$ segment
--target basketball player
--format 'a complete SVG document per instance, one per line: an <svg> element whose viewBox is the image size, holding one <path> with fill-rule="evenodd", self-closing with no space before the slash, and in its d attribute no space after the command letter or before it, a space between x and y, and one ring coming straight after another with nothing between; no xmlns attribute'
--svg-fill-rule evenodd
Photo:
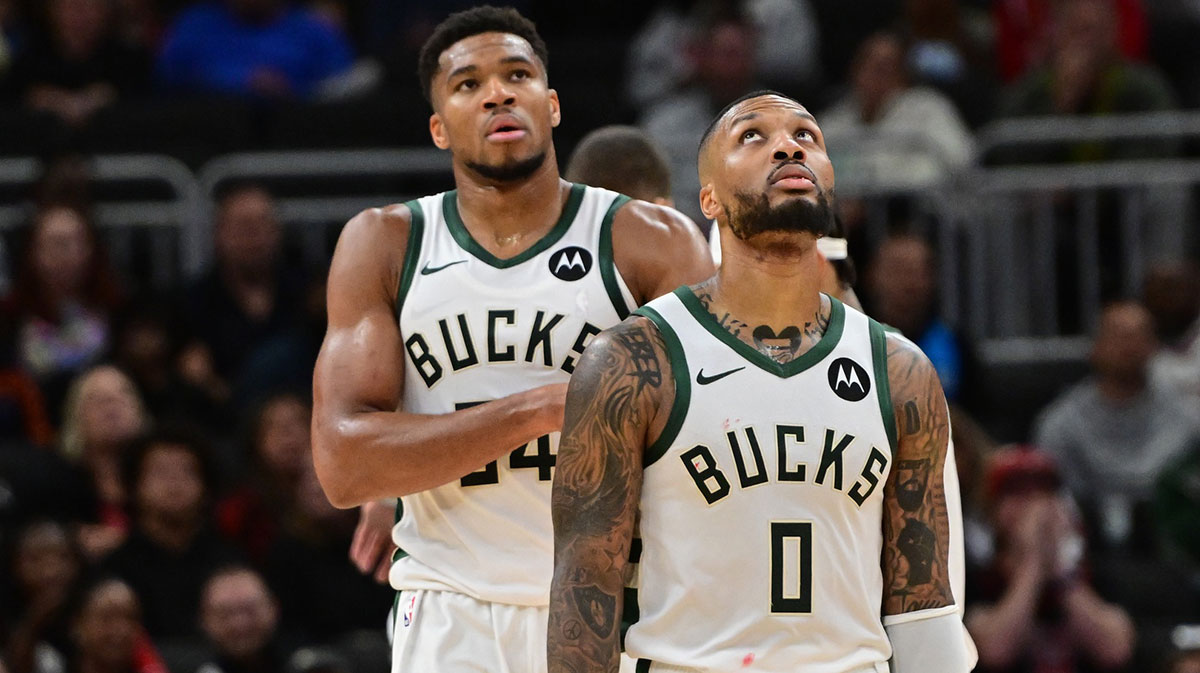
<svg viewBox="0 0 1200 673"><path fill-rule="evenodd" d="M590 131L577 145L567 164L564 177L570 181L608 189L637 199L672 207L670 168L663 152L646 132L634 126L610 125Z"/></svg>
<svg viewBox="0 0 1200 673"><path fill-rule="evenodd" d="M920 351L857 311L818 291L821 261L815 242L831 228L834 175L817 122L800 104L780 94L761 92L737 100L721 112L704 135L699 160L702 210L720 226L724 261L717 277L659 298L592 342L571 382L553 499L556 556L548 639L548 659L551 672L617 671L617 623L635 518L641 534L639 614L624 643L641 672L650 672L961 673L970 667L949 577L949 522L943 476L949 434L946 405L935 371Z"/></svg>
<svg viewBox="0 0 1200 673"><path fill-rule="evenodd" d="M391 496L402 497L393 538L404 554L390 568L390 583L400 591L393 645L393 672L544 671L547 604L553 562L549 497L566 383L590 339L647 300L713 273L704 245L692 224L673 210L560 180L551 135L560 113L557 95L547 84L545 47L531 23L514 11L483 7L456 14L439 25L422 50L418 74L434 108L429 127L435 146L452 151L456 190L362 213L348 223L335 250L328 285L329 328L314 374L314 460L326 494L335 505L348 507Z"/></svg>

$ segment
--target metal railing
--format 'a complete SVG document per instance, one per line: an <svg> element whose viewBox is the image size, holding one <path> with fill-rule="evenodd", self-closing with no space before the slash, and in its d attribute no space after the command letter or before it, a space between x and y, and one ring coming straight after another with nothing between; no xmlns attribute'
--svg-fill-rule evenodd
<svg viewBox="0 0 1200 673"><path fill-rule="evenodd" d="M911 135L846 142L841 154L854 153L860 166L873 151L887 153L892 166L909 154L920 157L928 169L919 176L903 171L850 171L838 181L839 196L863 202L868 243L880 240L889 226L889 202L905 200L910 215L935 242L940 253L939 276L943 316L978 339L1002 339L1033 349L1027 338L1088 331L1095 324L1105 293L1139 294L1146 266L1159 257L1177 255L1195 240L1192 194L1200 184L1200 159L1127 160L1088 164L955 168L939 162L938 152ZM331 231L362 209L410 198L426 191L429 184L452 184L449 154L430 147L386 150L243 153L218 157L195 173L173 158L150 155L101 156L90 162L95 181L153 183L166 187L168 198L101 201L96 215L115 243L114 259L122 260L121 231L137 226L151 229L154 284L159 285L203 270L212 256L212 197L221 185L232 180L258 180L271 185L295 183L277 190L281 219L294 229L309 259L324 260L330 255ZM1154 113L1130 117L1010 120L994 123L977 134L978 155L1027 143L1200 138L1200 113ZM0 159L0 187L31 186L43 171L37 159ZM27 220L27 207L0 203L0 231Z"/></svg>

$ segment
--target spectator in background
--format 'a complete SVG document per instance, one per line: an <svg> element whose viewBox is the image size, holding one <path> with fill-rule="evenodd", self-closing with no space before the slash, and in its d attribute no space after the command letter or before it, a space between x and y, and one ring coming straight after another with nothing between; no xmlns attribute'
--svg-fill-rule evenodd
<svg viewBox="0 0 1200 673"><path fill-rule="evenodd" d="M882 178L892 183L899 181L917 185L937 183L967 166L973 158L973 138L951 101L935 89L911 85L906 63L906 45L896 34L879 33L867 39L860 48L852 66L850 93L820 115L821 125L832 154L846 180L868 182Z"/></svg>
<svg viewBox="0 0 1200 673"><path fill-rule="evenodd" d="M306 469L311 468L311 406L293 393L283 393L267 399L252 416L247 444L248 477L243 484L218 502L216 511L218 528L224 537L236 543L248 556L249 560L261 567L280 532L285 516L295 507L296 491Z"/></svg>
<svg viewBox="0 0 1200 673"><path fill-rule="evenodd" d="M1170 109L1176 104L1164 78L1154 69L1131 62L1123 57L1117 47L1117 21L1112 0L1062 0L1053 7L1051 51L1046 66L1033 70L1009 89L1001 116L1014 117L1049 115L1096 115L1130 113ZM1065 154L1048 149L1035 152L1022 148L1021 160L1046 163L1056 161L1090 161L1160 154L1165 150L1155 142L1080 143L1067 148Z"/></svg>
<svg viewBox="0 0 1200 673"><path fill-rule="evenodd" d="M149 427L149 420L139 393L130 379L116 367L102 365L85 372L73 384L67 396L59 448L66 459L82 467L94 492L96 503L95 521L84 524L80 530L80 543L87 558L94 561L104 557L123 541L131 526L127 513L127 486L123 480L122 461L127 445Z"/></svg>
<svg viewBox="0 0 1200 673"><path fill-rule="evenodd" d="M1060 492L1059 474L1051 458L1031 448L1012 448L993 455L986 475L997 551L992 567L970 575L978 585L976 600L968 604L966 622L979 651L979 673L1070 673L1087 670L1119 670L1131 660L1136 632L1129 616L1118 606L1104 602L1086 580L1085 544L1071 501Z"/></svg>
<svg viewBox="0 0 1200 673"><path fill-rule="evenodd" d="M914 81L938 89L952 100L971 126L978 126L992 119L996 89L989 49L991 36L986 28L987 20L981 9L953 0L905 0L904 15L900 30L909 43L907 62Z"/></svg>
<svg viewBox="0 0 1200 673"><path fill-rule="evenodd" d="M97 580L83 588L70 619L71 656L66 670L72 673L169 673L157 652L146 636L138 598L128 584L114 577Z"/></svg>
<svg viewBox="0 0 1200 673"><path fill-rule="evenodd" d="M788 92L816 82L820 77L820 54L821 33L809 0L677 0L663 3L630 42L628 88L631 102L639 109L646 110L686 86L695 77L704 77L707 44L703 38L713 17L723 13L743 15L754 30L755 40L750 47L755 70L766 85ZM727 99L731 99L746 91L737 91Z"/></svg>
<svg viewBox="0 0 1200 673"><path fill-rule="evenodd" d="M686 88L665 97L647 111L639 124L665 151L669 161L673 184L672 197L676 207L697 222L706 221L699 207L699 182L696 151L703 132L717 111L740 95L757 88L758 76L755 59L756 29L747 12L735 3L714 3L686 47L695 64L693 81Z"/></svg>
<svg viewBox="0 0 1200 673"><path fill-rule="evenodd" d="M1031 69L1045 65L1049 61L1052 47L1052 14L1055 0L992 0L991 5L995 37L998 73L1004 82L1011 83L1021 78ZM1148 35L1148 21L1141 0L1116 0L1113 4L1117 34L1116 41L1120 54L1129 61L1143 61L1147 55Z"/></svg>
<svg viewBox="0 0 1200 673"><path fill-rule="evenodd" d="M293 266L283 264L281 228L271 195L259 185L235 184L217 196L215 231L215 258L213 268L189 288L183 317L187 334L194 340L184 348L180 363L185 381L207 392L213 400L239 410L277 389L309 383L316 350L305 326L305 277Z"/></svg>
<svg viewBox="0 0 1200 673"><path fill-rule="evenodd" d="M920 236L905 234L890 237L880 245L867 272L867 289L870 301L867 307L871 315L881 322L897 329L920 347L934 365L949 402L960 402L970 391L968 383L971 355L959 337L937 314L936 260L931 246Z"/></svg>
<svg viewBox="0 0 1200 673"><path fill-rule="evenodd" d="M169 29L157 66L159 81L170 90L198 93L215 93L267 99L309 98L323 81L347 71L353 64L352 51L344 36L328 23L316 17L306 9L295 7L285 0L210 0L183 11Z"/></svg>
<svg viewBox="0 0 1200 673"><path fill-rule="evenodd" d="M16 286L8 304L17 321L17 346L21 365L38 381L49 409L56 411L62 408L63 395L71 378L104 355L109 343L109 323L120 302L120 293L100 247L97 232L82 212L69 207L51 206L39 211L35 216Z"/></svg>
<svg viewBox="0 0 1200 673"><path fill-rule="evenodd" d="M576 146L567 164L563 177L569 181L609 189L633 198L672 207L670 170L664 153L650 136L640 129L630 126L613 125L596 129L587 134Z"/></svg>
<svg viewBox="0 0 1200 673"><path fill-rule="evenodd" d="M284 673L291 652L280 640L278 632L279 608L277 601L259 574L250 568L242 566L232 566L219 570L208 579L203 590L199 622L214 652L214 658L200 667L196 673Z"/></svg>
<svg viewBox="0 0 1200 673"><path fill-rule="evenodd" d="M7 622L8 627L0 630L0 652L13 673L31 673L66 669L65 655L69 652L69 599L82 574L84 561L67 525L49 520L35 520L17 531L14 538L12 559L6 558L6 584L11 583L3 608L5 614L0 623Z"/></svg>
<svg viewBox="0 0 1200 673"><path fill-rule="evenodd" d="M328 501L318 481L311 461L305 461L294 495L294 504L285 517L284 528L271 549L265 575L281 600L283 624L288 631L307 641L331 644L356 632L369 631L378 634L395 596L394 592L357 571L347 560L346 551L350 546L357 518L352 511L335 509Z"/></svg>
<svg viewBox="0 0 1200 673"><path fill-rule="evenodd" d="M237 560L237 554L213 534L209 505L214 488L208 453L194 430L176 428L159 431L142 438L131 447L126 482L132 487L134 526L128 538L103 564L105 569L125 580L135 590L143 608L149 633L156 641L167 642L171 639L195 635L201 589L206 578L216 570Z"/></svg>
<svg viewBox="0 0 1200 673"><path fill-rule="evenodd" d="M1156 478L1167 464L1179 457L1200 432L1200 425L1178 398L1150 385L1149 366L1158 346L1150 313L1137 302L1125 301L1109 305L1103 312L1091 352L1092 376L1063 394L1045 409L1035 424L1035 442L1057 458L1068 488L1085 509L1102 542L1115 548L1148 546L1149 542L1134 538L1152 528L1142 524Z"/></svg>
<svg viewBox="0 0 1200 673"><path fill-rule="evenodd" d="M13 63L9 86L30 108L51 112L72 126L82 125L97 111L120 98L143 93L147 87L150 67L149 56L145 51L124 41L117 31L111 0L45 0L46 29L32 34L29 44Z"/></svg>
<svg viewBox="0 0 1200 673"><path fill-rule="evenodd" d="M1154 384L1189 406L1196 416L1200 416L1200 269L1195 262L1187 260L1155 264L1148 271L1144 280L1144 301L1153 318L1161 347L1151 361L1151 379Z"/></svg>

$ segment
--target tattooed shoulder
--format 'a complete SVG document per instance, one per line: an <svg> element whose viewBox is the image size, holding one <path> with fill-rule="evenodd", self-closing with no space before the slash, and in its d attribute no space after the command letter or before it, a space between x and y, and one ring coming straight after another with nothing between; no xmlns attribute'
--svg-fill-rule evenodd
<svg viewBox="0 0 1200 673"><path fill-rule="evenodd" d="M949 421L945 398L934 368L917 346L902 337L887 335L888 377L895 417L884 421L896 423L898 440L894 466L885 488L883 569L885 578L884 614L897 614L952 604L948 564L949 540L949 522L942 476L949 439Z"/></svg>

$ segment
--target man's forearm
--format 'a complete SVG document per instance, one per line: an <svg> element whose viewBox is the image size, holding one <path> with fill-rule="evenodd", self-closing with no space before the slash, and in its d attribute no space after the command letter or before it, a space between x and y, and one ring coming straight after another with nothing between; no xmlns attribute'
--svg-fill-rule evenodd
<svg viewBox="0 0 1200 673"><path fill-rule="evenodd" d="M603 554L599 549L565 556L557 560L550 598L550 614L547 641L548 673L617 673L619 666L619 618L623 603L623 582L618 571L583 564L583 557Z"/></svg>
<svg viewBox="0 0 1200 673"><path fill-rule="evenodd" d="M557 429L537 398L536 391L530 391L446 414L414 414L397 411L361 411L324 420L318 415L314 424L314 458L319 477L331 502L337 507L353 507L374 499L407 495L449 483L479 469L541 436Z"/></svg>

